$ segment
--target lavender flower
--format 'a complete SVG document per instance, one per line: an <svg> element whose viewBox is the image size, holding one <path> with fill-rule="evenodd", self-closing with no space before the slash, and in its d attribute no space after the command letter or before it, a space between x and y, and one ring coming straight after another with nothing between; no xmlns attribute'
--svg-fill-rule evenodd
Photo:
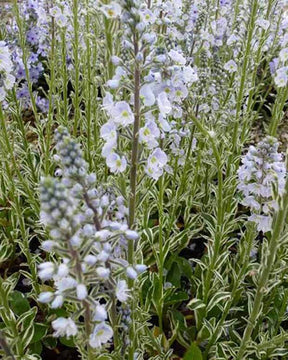
<svg viewBox="0 0 288 360"><path fill-rule="evenodd" d="M251 208L252 215L248 218L257 224L258 231L266 232L271 230L272 220L271 214L277 209L277 203L273 189L274 187L276 189L278 196L282 194L284 190L286 171L282 155L277 152L279 144L275 138L268 136L261 141L257 147L250 146L248 153L242 158L243 165L239 168L238 173L239 180L238 189L243 193L244 197L242 204Z"/></svg>

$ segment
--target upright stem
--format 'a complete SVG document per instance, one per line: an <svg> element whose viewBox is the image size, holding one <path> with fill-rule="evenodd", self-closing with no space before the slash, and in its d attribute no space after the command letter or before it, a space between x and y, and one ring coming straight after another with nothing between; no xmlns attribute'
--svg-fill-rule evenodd
<svg viewBox="0 0 288 360"><path fill-rule="evenodd" d="M256 324L259 314L269 277L274 265L275 260L278 249L278 244L279 238L284 228L288 207L288 181L286 181L285 191L284 196L281 202L279 211L276 215L273 225L272 235L267 251L267 256L264 257L261 268L259 277L259 281L257 286L256 293L253 304L251 313L248 319L247 324L242 339L238 353L235 358L235 360L240 360L245 359L244 355L252 334L254 328Z"/></svg>
<svg viewBox="0 0 288 360"><path fill-rule="evenodd" d="M251 57L251 52L252 42L255 24L258 5L258 0L253 0L252 10L249 24L247 41L242 68L241 80L240 81L240 86L237 98L236 112L235 123L233 131L232 146L232 157L233 157L237 148L238 140L237 142L238 137L238 133L240 117L240 113L242 108L243 103L242 103L245 86L248 67L249 61ZM227 172L227 177L230 173L230 168L231 162L229 161Z"/></svg>
<svg viewBox="0 0 288 360"><path fill-rule="evenodd" d="M89 7L89 3L90 2L86 1L87 12L86 17L86 65L87 69L86 88L87 93L86 96L86 101L85 112L87 123L87 154L89 166L90 171L92 167L92 158L91 129L91 61L90 38L90 22Z"/></svg>
<svg viewBox="0 0 288 360"><path fill-rule="evenodd" d="M79 88L79 80L80 75L79 68L79 24L78 20L79 12L78 14L79 9L78 8L78 0L73 0L73 24L74 32L73 53L75 74L74 85L74 116L73 135L76 136L78 128L80 115L80 109Z"/></svg>
<svg viewBox="0 0 288 360"><path fill-rule="evenodd" d="M131 166L130 175L130 187L129 210L129 227L132 228L135 224L136 198L137 176L139 141L140 115L140 70L138 62L135 59L134 82L134 124L132 142ZM129 263L133 263L133 257L134 249L133 240L129 241L128 255L128 259ZM138 43L138 35L136 32L134 35L134 48L135 58L137 55L139 50Z"/></svg>
<svg viewBox="0 0 288 360"><path fill-rule="evenodd" d="M213 253L211 261L208 268L207 273L204 279L203 288L203 301L205 304L208 302L209 292L211 288L211 284L212 278L214 274L215 268L216 263L219 256L219 252L221 247L221 243L223 235L222 233L223 221L225 212L225 208L223 202L223 172L221 158L220 154L216 146L214 138L210 134L204 127L198 119L193 115L191 115L192 120L200 132L210 141L215 159L217 168L218 181L217 200L217 223L215 237L213 244ZM204 312L199 318L197 326L200 329L202 325L205 314Z"/></svg>
<svg viewBox="0 0 288 360"><path fill-rule="evenodd" d="M46 151L45 152L44 172L46 176L49 174L49 167L51 160L50 146L51 136L51 131L53 119L53 108L54 110L53 102L53 98L55 83L55 62L54 64L55 58L55 24L54 17L52 17L51 30L51 49L49 62L50 66L49 92L49 104L48 117L46 133L47 135Z"/></svg>
<svg viewBox="0 0 288 360"><path fill-rule="evenodd" d="M88 301L84 299L83 301L82 299L82 305L84 309L84 320L86 336L87 348L87 358L88 360L92 360L93 358L93 352L91 347L89 344L89 339L91 332L91 314L90 305ZM75 262L75 267L74 267L78 283L82 283L83 274L82 269L81 263L78 252L74 249L73 248L70 242L70 241L69 237L67 240L68 248L72 258Z"/></svg>
<svg viewBox="0 0 288 360"><path fill-rule="evenodd" d="M235 280L231 291L231 295L225 304L223 311L219 320L218 321L213 333L210 338L203 354L203 359L206 360L208 357L210 348L215 344L220 335L222 330L222 326L226 319L232 306L236 296L238 289L239 285L244 279L247 272L249 261L249 257L255 236L255 227L252 223L248 225L247 233L243 240L245 243L243 254L240 254L239 258L239 262L240 268L236 280Z"/></svg>
<svg viewBox="0 0 288 360"><path fill-rule="evenodd" d="M61 32L61 50L62 60L61 58L62 64L62 80L63 108L63 122L65 127L68 127L68 97L67 93L68 79L66 59L67 50L66 47L66 30L63 29Z"/></svg>
<svg viewBox="0 0 288 360"><path fill-rule="evenodd" d="M163 298L164 276L164 263L165 259L163 238L163 206L164 184L164 176L163 174L159 180L159 196L158 200L159 202L158 206L159 216L159 265L158 263L159 271L159 280L162 294L158 313L159 321L159 327L161 335L163 332Z"/></svg>
<svg viewBox="0 0 288 360"><path fill-rule="evenodd" d="M134 122L132 142L131 167L130 174L130 186L129 209L129 217L128 221L130 229L135 227L135 215L137 203L137 173L138 163L139 141L140 115L140 79L141 73L139 65L136 58L139 50L138 37L139 35L136 29L133 35L134 49L135 62L134 77ZM133 360L134 356L134 347L133 340L135 335L134 333L133 314L135 306L135 301L132 300L131 311L132 309L132 323L130 327L129 335L131 343L129 350L129 360ZM134 240L128 240L128 260L129 264L133 264L134 260ZM133 280L129 279L128 282L129 288L133 288Z"/></svg>

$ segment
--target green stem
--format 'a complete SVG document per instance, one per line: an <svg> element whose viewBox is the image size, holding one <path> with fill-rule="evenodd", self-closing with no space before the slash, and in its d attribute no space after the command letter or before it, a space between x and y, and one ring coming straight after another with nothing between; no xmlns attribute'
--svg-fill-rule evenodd
<svg viewBox="0 0 288 360"><path fill-rule="evenodd" d="M245 243L244 248L243 255L240 254L239 262L240 268L237 278L234 281L233 287L231 293L230 299L225 303L224 310L220 318L217 322L217 324L212 335L209 340L207 345L205 346L205 350L203 356L203 360L208 359L210 349L215 343L221 334L222 328L223 323L224 323L235 300L236 294L239 288L239 284L243 281L246 275L247 269L249 262L250 253L253 245L253 241L256 235L255 232L255 226L250 223L248 226L247 234L243 240Z"/></svg>
<svg viewBox="0 0 288 360"><path fill-rule="evenodd" d="M222 230L224 215L223 192L223 174L221 158L220 154L216 146L214 138L204 127L198 119L193 115L191 115L193 121L196 126L204 136L208 139L211 144L214 156L216 161L217 171L218 184L217 197L217 225L213 247L213 255L210 263L204 280L203 289L203 300L205 304L208 302L208 298L211 287L211 283L219 253L221 246L222 234ZM201 329L203 318L205 315L204 313L202 317L200 315L197 327Z"/></svg>
<svg viewBox="0 0 288 360"><path fill-rule="evenodd" d="M158 309L160 310L158 312L160 332L162 335L163 331L163 303L162 299L163 299L164 276L164 268L165 256L164 252L163 233L163 225L164 217L163 208L164 186L164 175L162 175L159 180L159 196L158 201L159 223L159 258L158 271L160 283L159 285L161 290L162 294L160 302Z"/></svg>
<svg viewBox="0 0 288 360"><path fill-rule="evenodd" d="M73 26L74 32L73 51L74 69L75 73L74 84L74 103L73 101L74 109L74 116L73 135L76 137L79 124L80 116L80 103L79 92L80 70L79 65L80 67L79 60L79 21L78 23L79 11L78 0L73 0Z"/></svg>
<svg viewBox="0 0 288 360"><path fill-rule="evenodd" d="M63 106L63 116L64 120L63 122L65 127L68 127L68 98L67 91L68 81L67 66L66 61L67 63L66 54L67 56L66 51L67 51L66 46L66 31L63 29L61 32L61 41L62 69L62 86Z"/></svg>
<svg viewBox="0 0 288 360"><path fill-rule="evenodd" d="M267 285L271 272L273 268L276 256L278 249L278 242L279 238L283 231L288 208L288 181L286 181L285 189L285 193L283 197L280 202L279 210L276 214L274 219L273 226L272 234L265 257L264 257L261 265L259 279L253 304L251 313L248 319L247 324L242 339L239 350L235 359L236 360L241 360L245 359L245 352L249 342L258 317L259 317L259 312L262 305L262 301L265 294L265 289Z"/></svg>
<svg viewBox="0 0 288 360"><path fill-rule="evenodd" d="M55 83L55 26L54 17L52 17L51 30L51 49L49 62L50 68L49 91L49 97L48 95L49 104L48 117L46 131L46 147L44 165L44 172L45 176L49 176L49 171L51 160L51 151L50 153L51 139L52 135L51 132L53 120L53 115L54 109L53 102Z"/></svg>
<svg viewBox="0 0 288 360"><path fill-rule="evenodd" d="M234 127L233 131L232 142L232 157L233 157L237 148L238 140L237 142L238 137L238 133L240 118L240 114L243 103L243 98L246 81L246 77L249 63L251 56L251 51L253 35L255 26L257 10L258 6L258 0L253 0L252 10L251 13L248 31L247 43L246 46L242 68L241 80L240 81L240 86L236 102L236 114ZM227 172L229 175L230 166L228 166Z"/></svg>

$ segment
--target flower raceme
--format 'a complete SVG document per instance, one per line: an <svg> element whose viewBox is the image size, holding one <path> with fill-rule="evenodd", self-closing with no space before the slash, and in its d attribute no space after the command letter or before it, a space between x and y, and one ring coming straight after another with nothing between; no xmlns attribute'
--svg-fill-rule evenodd
<svg viewBox="0 0 288 360"><path fill-rule="evenodd" d="M51 308L59 308L66 302L76 302L79 309L85 308L90 314L85 321L92 321L93 331L89 335L89 345L93 348L98 348L110 341L113 335L113 330L108 319L109 310L117 300L122 303L129 303L130 293L127 283L128 278L135 281L138 275L146 270L146 266L141 264L128 265L125 254L127 250L127 241L132 240L137 241L139 236L137 232L128 228L126 220L127 212L123 198L107 192L104 188L96 189L95 185L97 181L95 174L88 173L88 166L84 159L79 145L69 135L66 129L59 127L56 131L55 136L57 153L55 159L60 167L56 171L57 178L48 177L41 180L40 190L41 208L41 222L48 228L50 235L50 239L43 242L42 248L46 251L57 254L57 260L45 262L39 265L39 277L44 281L53 280L55 290L43 292L39 295L39 302L50 304ZM59 318L53 321L52 325L55 331L54 336L77 336L82 333L82 327L78 316L75 312L70 318Z"/></svg>
<svg viewBox="0 0 288 360"><path fill-rule="evenodd" d="M267 232L271 230L272 222L272 217L273 211L277 210L277 204L276 195L283 195L286 173L285 163L282 154L277 152L279 144L274 137L268 136L261 141L256 147L250 145L248 152L242 159L242 165L238 171L238 177L239 179L238 188L244 196L242 204L251 208L251 215L248 219L256 223L258 231Z"/></svg>
<svg viewBox="0 0 288 360"><path fill-rule="evenodd" d="M175 14L179 12L178 6L172 4L156 3L149 7L139 1L131 2L119 2L122 8L115 11L115 16L109 15L106 10L106 5L100 6L107 18L119 17L123 28L122 45L125 54L131 54L130 58L112 55L111 61L115 67L114 76L107 81L106 93L103 102L103 110L108 114L108 122L102 125L100 132L101 137L104 141L102 152L108 166L112 173L120 173L125 171L131 159L127 156L127 138L130 139L133 132L131 128L135 120L135 91L137 90L140 101L140 118L139 141L142 145L140 150L139 163L144 164L144 169L146 174L156 180L162 175L165 169L169 169L169 158L166 151L169 146L175 156L182 157L184 153L179 150L180 140L176 151L174 140L177 133L180 138L189 135L189 130L182 130L185 125L179 120L182 116L181 104L188 97L188 90L198 79L196 68L189 64L181 46L163 47L162 37L157 38L156 31L159 24L163 23L172 36L174 28ZM135 90L135 68L140 75L140 83ZM161 18L161 11L165 11L171 22ZM112 12L116 9L114 1L109 4ZM136 54L131 55L136 48ZM137 38L133 37L137 31ZM173 138L168 137L171 132ZM127 95L123 98L124 91ZM184 161L179 161L180 166Z"/></svg>

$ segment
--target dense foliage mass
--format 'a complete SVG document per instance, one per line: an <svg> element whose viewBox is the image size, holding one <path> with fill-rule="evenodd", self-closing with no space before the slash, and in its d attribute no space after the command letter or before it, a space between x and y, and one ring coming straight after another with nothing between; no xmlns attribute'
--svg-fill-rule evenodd
<svg viewBox="0 0 288 360"><path fill-rule="evenodd" d="M65 359L102 360L150 360L170 359L199 360L288 359L288 253L287 221L288 199L287 157L288 43L288 0L148 0L15 0L11 3L1 3L0 54L0 355L7 360Z"/></svg>

